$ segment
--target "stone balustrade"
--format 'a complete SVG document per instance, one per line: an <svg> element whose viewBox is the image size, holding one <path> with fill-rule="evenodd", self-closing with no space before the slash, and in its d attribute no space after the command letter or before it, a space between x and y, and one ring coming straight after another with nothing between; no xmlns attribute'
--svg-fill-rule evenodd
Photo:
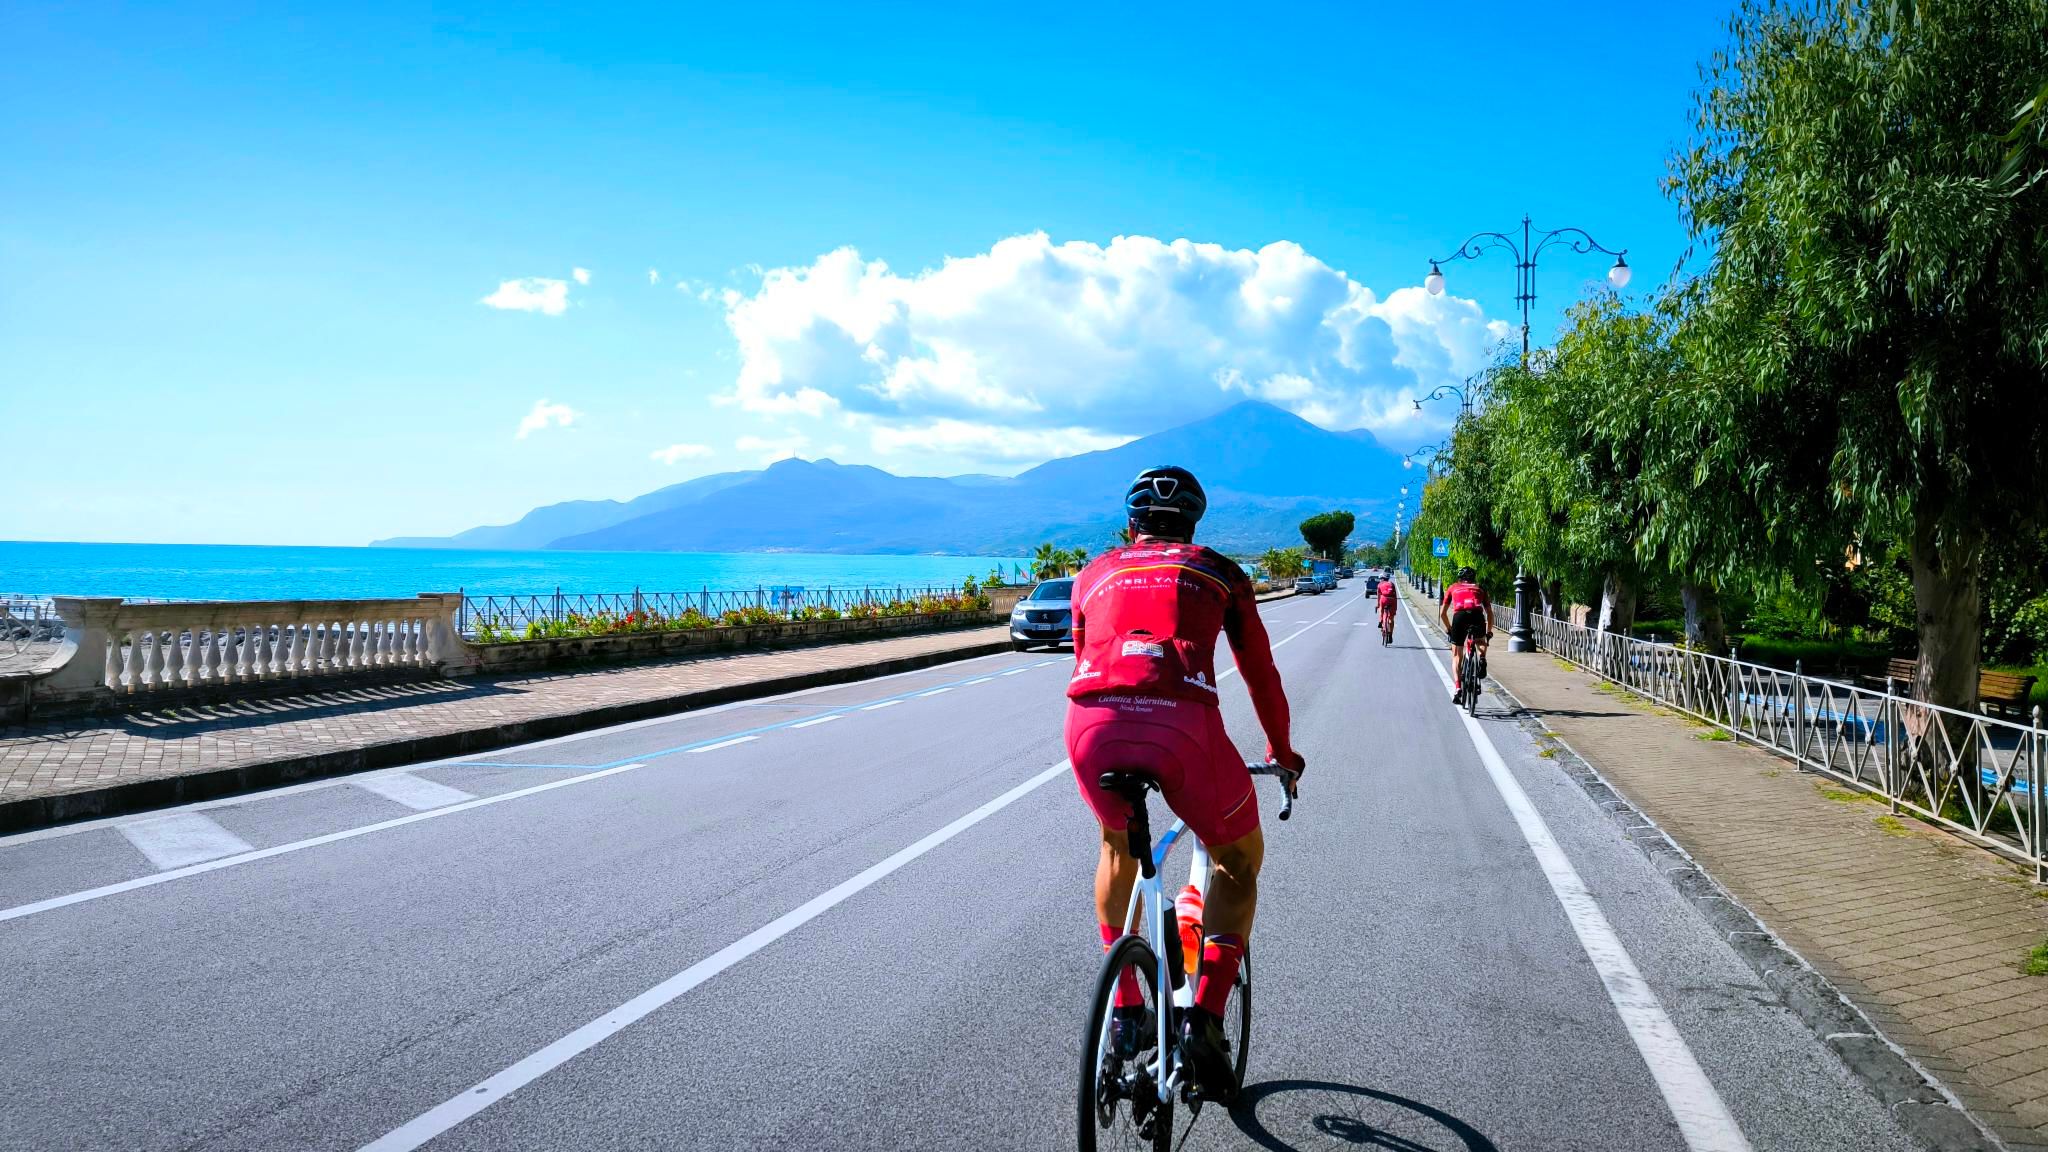
<svg viewBox="0 0 2048 1152"><path fill-rule="evenodd" d="M454 617L462 602L459 594L425 594L409 599L138 603L112 598L55 597L55 608L65 623L66 649L58 666L33 687L36 706L143 704L146 700L200 694L259 695L286 686L314 689L329 681L369 673L433 675L469 671L477 665L474 649L456 633Z"/></svg>

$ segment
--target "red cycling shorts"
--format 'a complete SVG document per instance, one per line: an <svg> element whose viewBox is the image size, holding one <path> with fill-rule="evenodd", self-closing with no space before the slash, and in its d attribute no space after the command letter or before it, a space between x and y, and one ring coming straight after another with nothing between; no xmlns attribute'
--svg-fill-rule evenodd
<svg viewBox="0 0 2048 1152"><path fill-rule="evenodd" d="M1069 757L1082 795L1104 828L1118 832L1127 826L1129 807L1124 799L1101 788L1098 776L1109 771L1138 771L1158 778L1167 805L1205 845L1216 846L1236 841L1259 827L1259 813L1250 772L1224 728L1218 709L1208 705L1153 696L1106 694L1071 701L1065 734Z"/></svg>

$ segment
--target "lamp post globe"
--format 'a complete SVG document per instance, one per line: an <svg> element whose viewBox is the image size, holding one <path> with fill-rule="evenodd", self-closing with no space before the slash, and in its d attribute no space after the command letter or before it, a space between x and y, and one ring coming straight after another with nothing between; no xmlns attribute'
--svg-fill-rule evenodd
<svg viewBox="0 0 2048 1152"><path fill-rule="evenodd" d="M1608 271L1607 278L1611 286L1617 291L1625 290L1632 277L1632 269L1627 265L1624 257L1618 257L1614 265Z"/></svg>
<svg viewBox="0 0 2048 1152"><path fill-rule="evenodd" d="M1444 277L1436 263L1432 261L1431 270L1425 278L1424 286L1429 295L1441 295L1444 289Z"/></svg>

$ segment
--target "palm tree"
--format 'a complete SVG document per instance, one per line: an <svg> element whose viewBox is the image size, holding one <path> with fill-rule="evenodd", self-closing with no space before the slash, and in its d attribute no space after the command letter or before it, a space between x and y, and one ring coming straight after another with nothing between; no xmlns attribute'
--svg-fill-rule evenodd
<svg viewBox="0 0 2048 1152"><path fill-rule="evenodd" d="M1069 573L1077 572L1086 565L1088 558L1088 553L1086 549L1077 547L1069 551Z"/></svg>
<svg viewBox="0 0 2048 1152"><path fill-rule="evenodd" d="M1132 532L1128 525L1118 530L1117 535L1117 542L1118 546L1127 546L1134 543L1134 537Z"/></svg>
<svg viewBox="0 0 2048 1152"><path fill-rule="evenodd" d="M1037 579L1046 579L1057 575L1064 558L1062 553L1049 542L1038 545L1033 558L1033 571Z"/></svg>

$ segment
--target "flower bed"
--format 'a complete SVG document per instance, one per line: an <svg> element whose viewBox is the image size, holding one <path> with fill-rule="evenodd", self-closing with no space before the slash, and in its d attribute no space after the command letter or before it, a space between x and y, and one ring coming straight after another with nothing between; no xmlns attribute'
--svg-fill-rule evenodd
<svg viewBox="0 0 2048 1152"><path fill-rule="evenodd" d="M476 658L475 672L512 673L575 664L624 662L868 640L920 632L991 626L1001 622L997 613L971 601L927 613L891 605L877 605L867 612L812 612L796 617L757 609L729 614L741 618L734 622L678 624L673 617L656 624L651 619L598 621L586 619L582 633L480 642L470 647Z"/></svg>
<svg viewBox="0 0 2048 1152"><path fill-rule="evenodd" d="M989 595L971 590L958 595L856 604L843 611L827 607L807 607L784 613L760 606L728 611L715 618L693 608L670 615L649 611L580 613L571 613L559 620L532 621L523 629L505 626L495 619L480 617L475 621L475 644L488 646L530 641L627 636L639 634L688 633L800 623L888 619L988 612L993 607Z"/></svg>

